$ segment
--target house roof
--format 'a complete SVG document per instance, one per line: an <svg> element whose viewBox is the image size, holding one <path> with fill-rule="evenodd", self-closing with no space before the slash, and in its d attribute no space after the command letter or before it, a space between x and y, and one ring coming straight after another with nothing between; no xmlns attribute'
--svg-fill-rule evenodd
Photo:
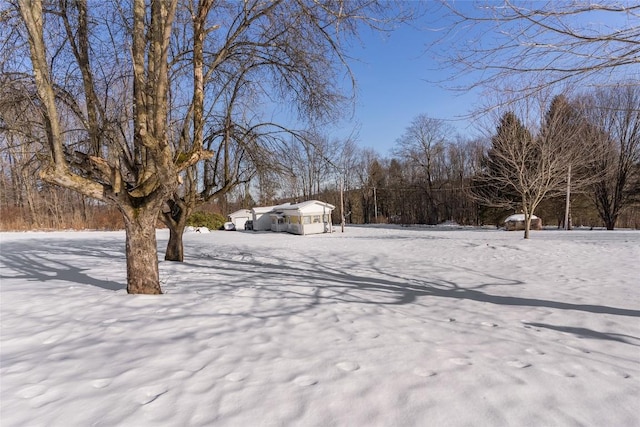
<svg viewBox="0 0 640 427"><path fill-rule="evenodd" d="M287 203L275 206L261 207L253 207L252 212L256 214L277 213L284 211L298 211L302 213L323 213L328 210L330 211L335 209L335 206L331 205L331 204L316 200L311 200L294 204Z"/></svg>
<svg viewBox="0 0 640 427"><path fill-rule="evenodd" d="M301 203L293 204L287 207L284 207L283 210L296 210L302 213L315 212L323 212L327 210L331 211L336 207L328 203L315 200L309 200Z"/></svg>
<svg viewBox="0 0 640 427"><path fill-rule="evenodd" d="M269 213L275 210L280 209L287 207L291 205L290 203L285 203L283 204L274 206L258 207L254 207L251 211L254 213Z"/></svg>
<svg viewBox="0 0 640 427"><path fill-rule="evenodd" d="M236 211L228 215L230 217L234 217L249 216L251 212L250 210L246 209L242 209L237 211Z"/></svg>

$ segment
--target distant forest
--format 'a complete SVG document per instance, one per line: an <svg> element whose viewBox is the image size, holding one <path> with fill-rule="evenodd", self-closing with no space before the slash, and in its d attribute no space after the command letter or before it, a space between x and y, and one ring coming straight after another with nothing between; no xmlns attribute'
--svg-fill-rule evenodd
<svg viewBox="0 0 640 427"><path fill-rule="evenodd" d="M513 176L523 173L503 167L513 147L520 147L516 154L526 159L523 163L536 180L532 186L538 185L537 177L545 173L559 175L552 188L547 188L535 212L546 226L565 227L567 192L570 188L570 225L574 227L640 228L640 160L639 152L640 122L632 107L640 98L639 88L620 87L592 93L571 101L556 97L566 105L552 124L553 102L538 126L525 126L512 112L497 119L492 135L485 138L467 139L457 136L445 122L423 116L417 116L397 142L392 158L383 158L372 150L362 149L351 141L337 141L315 134L303 140L283 144L279 156L282 160L276 167L258 169L250 179L207 201L201 200L194 210L224 216L239 209L316 199L334 204L333 224L341 223L341 192L345 224L391 223L398 224L437 224L452 222L463 225L499 225L508 215L521 211L523 196ZM43 183L38 177L39 157L6 132L0 139L4 147L0 159L0 226L2 230L63 229L92 229L111 230L123 228L122 216L115 208L71 190ZM563 154L562 144L549 137L551 127L556 134L562 125L579 138L571 139L572 149ZM567 187L566 165L573 163L573 188ZM557 170L550 170L549 161L544 159L545 148L558 163ZM505 136L506 144L501 145L501 136ZM524 142L518 145L519 134ZM617 107L604 109L603 105Z"/></svg>

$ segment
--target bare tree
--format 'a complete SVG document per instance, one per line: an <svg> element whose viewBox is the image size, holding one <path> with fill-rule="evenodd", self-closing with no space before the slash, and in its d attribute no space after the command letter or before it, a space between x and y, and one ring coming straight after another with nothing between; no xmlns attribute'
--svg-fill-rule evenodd
<svg viewBox="0 0 640 427"><path fill-rule="evenodd" d="M262 101L291 103L299 117L333 118L335 107L344 97L335 77L347 64L343 42L358 33L358 21L380 28L405 14L398 8L388 8L381 2L365 0L339 1L274 1L216 2L205 0L189 2L132 0L128 2L54 2L43 8L42 0L15 0L15 10L27 44L29 58L48 153L47 166L40 171L41 179L119 208L126 227L127 290L132 293L160 293L155 232L155 223L162 211L172 214L183 198L223 192L244 179L233 175L234 165L248 165L253 150L245 149L258 141L255 123L265 123L230 113L249 114L246 102L240 109L232 98L239 93L260 93L255 105ZM219 157L222 173L209 173L220 185L201 187L210 169L200 164L212 158L215 141L220 142L215 155Z"/></svg>
<svg viewBox="0 0 640 427"><path fill-rule="evenodd" d="M426 196L428 213L427 222L433 224L439 223L437 192L444 179L443 163L447 146L453 137L453 128L442 120L431 118L424 115L420 115L414 118L401 137L397 140L398 146L395 150L395 154L406 161L410 166L418 168L418 173L422 176L423 190Z"/></svg>
<svg viewBox="0 0 640 427"><path fill-rule="evenodd" d="M640 200L640 89L636 86L620 86L598 90L582 98L583 113L588 119L587 137L594 142L593 159L589 172L598 178L592 187L592 195L599 214L607 229L613 230L621 212Z"/></svg>
<svg viewBox="0 0 640 427"><path fill-rule="evenodd" d="M505 113L501 118L487 154L483 172L475 180L473 192L478 199L491 206L503 207L521 210L525 217L524 239L529 238L531 219L540 203L546 198L562 195L566 190L568 172L571 164L577 170L584 169L590 160L592 154L584 145L578 143L583 135L584 123L564 97L555 97L545 115L538 131L532 132L511 112ZM573 183L579 187L587 185L593 178L585 174L575 173Z"/></svg>
<svg viewBox="0 0 640 427"><path fill-rule="evenodd" d="M477 203L473 198L469 196L469 187L473 176L478 169L477 164L483 152L481 142L477 139L470 139L458 136L455 141L447 146L445 172L445 182L443 190L443 203L445 211L445 219L451 219L460 224L473 224L477 221L478 213L478 207Z"/></svg>
<svg viewBox="0 0 640 427"><path fill-rule="evenodd" d="M377 222L378 216L378 211L377 194L378 188L382 187L381 180L381 168L378 161L379 156L373 149L363 149L358 152L352 169L355 179L354 186L360 190L362 211L362 223L372 223Z"/></svg>
<svg viewBox="0 0 640 427"><path fill-rule="evenodd" d="M442 0L441 4L454 22L445 28L443 37L430 47L440 52L448 69L458 70L457 76L472 74L473 83L459 88L483 86L495 91L513 90L522 99L549 88L557 89L557 85L604 86L612 82L633 79L640 63L640 50L637 45L640 38L640 6L636 1L624 0L616 2L604 1L518 1L506 0L499 2L456 3Z"/></svg>
<svg viewBox="0 0 640 427"><path fill-rule="evenodd" d="M206 1L196 2L182 19L189 24L175 46L186 66L192 67L194 76L192 112L186 112L189 119L182 122L179 147L198 140L217 155L185 174L185 184L175 193L163 215L163 221L172 229L165 259L182 261L181 237L187 217L197 203L223 197L238 186L246 184L259 173L263 179L286 168L276 155L289 135L294 146L284 153L291 158L300 153L306 170L290 171L290 175L301 181L302 194L306 196L320 191L320 178L325 172L326 166L321 159L328 154L316 136L295 129L285 120L273 118L262 106L280 102L289 106L288 116L294 115L303 122L332 121L350 100L338 83L347 61L341 42L357 34L356 21L380 27L404 19L403 13L397 8L384 9L375 1L362 0L345 2L285 1L280 0L273 2L252 1L223 4ZM219 37L208 37L211 32L221 33ZM369 19L367 14L374 14L377 19ZM176 93L182 88L178 83Z"/></svg>
<svg viewBox="0 0 640 427"><path fill-rule="evenodd" d="M286 173L295 178L293 187L290 192L297 197L309 198L320 193L323 184L326 185L329 178L333 176L333 165L337 157L336 144L326 136L313 131L307 133L299 138L293 138L282 151L281 155L289 165Z"/></svg>
<svg viewBox="0 0 640 427"><path fill-rule="evenodd" d="M130 11L123 23L130 37L118 41L130 40L131 57L129 62L118 53L120 45L96 42L100 33L115 35L108 25L98 30L95 18L89 15L88 4L82 0L72 3L58 2L47 15L40 0L20 0L17 7L28 38L30 57L50 155L47 166L42 169L40 175L43 180L52 184L71 189L84 195L116 206L123 215L126 232L127 287L129 293L160 293L155 226L161 207L179 185L179 172L209 155L197 142L181 153L172 152L169 142L167 124L167 96L169 84L169 43L177 2L153 2L148 7L143 0L133 0ZM106 63L92 63L92 52L111 49L114 60L122 60L131 70L133 100L131 139L122 133L119 137L98 94L109 87L112 77ZM78 98L65 91L61 79L73 77L59 74L64 69L77 69L77 79L82 82ZM65 31L52 38L49 33L58 23ZM70 123L80 127L74 138L67 134ZM109 102L116 102L114 93L105 92Z"/></svg>

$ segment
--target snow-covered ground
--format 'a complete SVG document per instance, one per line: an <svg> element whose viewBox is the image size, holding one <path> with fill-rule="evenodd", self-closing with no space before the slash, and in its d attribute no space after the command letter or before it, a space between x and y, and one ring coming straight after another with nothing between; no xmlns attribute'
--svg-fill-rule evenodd
<svg viewBox="0 0 640 427"><path fill-rule="evenodd" d="M265 232L222 232L185 234L185 263L159 262L165 296L132 296L125 293L124 233L116 232L1 233L1 307L0 426L631 426L640 426L640 231L538 231L526 242L520 232L465 229L347 228L346 232L306 237ZM161 260L168 232L158 231Z"/></svg>

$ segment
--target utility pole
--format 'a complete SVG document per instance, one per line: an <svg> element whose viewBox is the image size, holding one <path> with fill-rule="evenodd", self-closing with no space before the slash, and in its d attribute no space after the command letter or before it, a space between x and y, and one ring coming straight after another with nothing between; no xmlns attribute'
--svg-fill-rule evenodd
<svg viewBox="0 0 640 427"><path fill-rule="evenodd" d="M344 189L344 175L341 176L340 197L340 203L341 223L341 232L344 233L345 222L344 209L344 195L343 197Z"/></svg>
<svg viewBox="0 0 640 427"><path fill-rule="evenodd" d="M568 167L567 182L566 199L565 212L565 216L564 220L565 230L571 230L571 226L570 221L571 221L570 214L570 206L571 172L571 163Z"/></svg>
<svg viewBox="0 0 640 427"><path fill-rule="evenodd" d="M376 188L374 185L373 189L374 197L374 210L375 222L377 225L378 221L378 214L377 201Z"/></svg>

